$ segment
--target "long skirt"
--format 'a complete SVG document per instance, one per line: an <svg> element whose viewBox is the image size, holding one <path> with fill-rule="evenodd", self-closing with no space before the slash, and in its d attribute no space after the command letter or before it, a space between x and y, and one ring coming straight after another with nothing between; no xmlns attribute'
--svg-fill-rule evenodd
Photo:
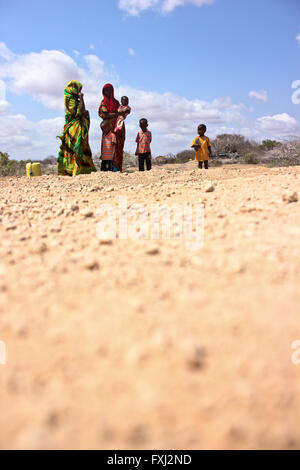
<svg viewBox="0 0 300 470"><path fill-rule="evenodd" d="M92 158L91 150L89 145L88 134L90 122L90 117L82 116L80 118L76 118L65 124L62 136L59 136L61 143L58 155L58 160L57 167L58 175L66 175L75 176L81 174L89 174L96 171Z"/></svg>
<svg viewBox="0 0 300 470"><path fill-rule="evenodd" d="M123 159L123 152L125 140L125 124L120 132L119 130L115 133L117 142L116 145L116 151L114 160L114 164L118 170L118 171L122 171Z"/></svg>

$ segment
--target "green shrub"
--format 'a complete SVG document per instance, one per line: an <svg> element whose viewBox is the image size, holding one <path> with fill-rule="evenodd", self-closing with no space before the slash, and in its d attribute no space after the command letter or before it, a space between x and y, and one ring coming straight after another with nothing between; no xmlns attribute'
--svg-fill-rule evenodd
<svg viewBox="0 0 300 470"><path fill-rule="evenodd" d="M255 152L259 149L259 144L252 140L250 140L243 136L238 134L220 134L215 138L211 140L212 149L214 154L238 154L239 156L243 156L250 152Z"/></svg>
<svg viewBox="0 0 300 470"><path fill-rule="evenodd" d="M263 140L262 143L259 147L260 150L268 151L273 149L281 143L274 140L266 139L267 140Z"/></svg>
<svg viewBox="0 0 300 470"><path fill-rule="evenodd" d="M242 159L242 163L251 164L257 164L259 163L259 159L257 157L255 153L247 153Z"/></svg>
<svg viewBox="0 0 300 470"><path fill-rule="evenodd" d="M5 152L0 152L0 176L11 176L18 175L16 176L24 175L26 171L26 162L21 160L22 161L10 160L9 154Z"/></svg>
<svg viewBox="0 0 300 470"><path fill-rule="evenodd" d="M212 159L209 161L209 165L213 167L215 167L222 166L223 164L223 162L219 159Z"/></svg>
<svg viewBox="0 0 300 470"><path fill-rule="evenodd" d="M175 157L176 163L185 163L189 161L189 160L193 160L195 157L195 151L193 150L184 150L182 151L177 153Z"/></svg>
<svg viewBox="0 0 300 470"><path fill-rule="evenodd" d="M49 156L43 159L41 163L44 165L56 165L57 163L57 157L56 157L52 155Z"/></svg>
<svg viewBox="0 0 300 470"><path fill-rule="evenodd" d="M160 156L162 155L155 157L152 162L154 164L162 165L167 163L167 158L164 156Z"/></svg>

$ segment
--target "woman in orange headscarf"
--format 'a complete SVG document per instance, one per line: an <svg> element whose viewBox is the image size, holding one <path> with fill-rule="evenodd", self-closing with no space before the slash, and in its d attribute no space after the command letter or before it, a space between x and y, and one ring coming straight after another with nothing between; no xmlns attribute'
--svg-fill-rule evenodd
<svg viewBox="0 0 300 470"><path fill-rule="evenodd" d="M118 111L120 105L119 101L115 99L114 94L114 87L110 84L105 84L102 91L103 95L103 99L100 104L98 113L99 117L109 122L110 130L114 131L116 122L118 118L123 113ZM114 165L118 171L122 171L123 157L123 152L125 140L125 124L122 130L116 133L116 149L114 161Z"/></svg>

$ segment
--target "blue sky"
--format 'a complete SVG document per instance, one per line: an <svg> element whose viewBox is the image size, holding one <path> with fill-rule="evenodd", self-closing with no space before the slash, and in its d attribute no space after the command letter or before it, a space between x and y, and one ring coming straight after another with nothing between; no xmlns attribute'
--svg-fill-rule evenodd
<svg viewBox="0 0 300 470"><path fill-rule="evenodd" d="M55 137L61 132L63 121L63 90L66 83L73 78L83 81L86 104L91 114L90 142L94 154L100 151L100 133L97 107L101 99L101 87L108 81L115 85L117 99L123 94L129 95L132 113L127 122L127 138L125 149L133 152L139 117L147 117L153 136L153 155L176 152L189 147L199 122L207 123L207 135L212 137L223 132L240 133L258 140L265 138L282 139L300 134L300 105L292 102L292 83L300 78L300 1L293 0L89 0L64 3L57 0L0 0L0 150L9 152L13 158L43 158L50 154L57 155L58 143Z"/></svg>

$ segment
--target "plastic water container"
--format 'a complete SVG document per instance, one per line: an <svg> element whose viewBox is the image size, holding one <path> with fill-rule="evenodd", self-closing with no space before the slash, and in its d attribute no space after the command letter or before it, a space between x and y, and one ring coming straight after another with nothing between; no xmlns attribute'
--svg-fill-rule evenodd
<svg viewBox="0 0 300 470"><path fill-rule="evenodd" d="M26 166L26 173L27 177L37 176L41 176L41 168L40 163L36 162L37 163L27 163Z"/></svg>

